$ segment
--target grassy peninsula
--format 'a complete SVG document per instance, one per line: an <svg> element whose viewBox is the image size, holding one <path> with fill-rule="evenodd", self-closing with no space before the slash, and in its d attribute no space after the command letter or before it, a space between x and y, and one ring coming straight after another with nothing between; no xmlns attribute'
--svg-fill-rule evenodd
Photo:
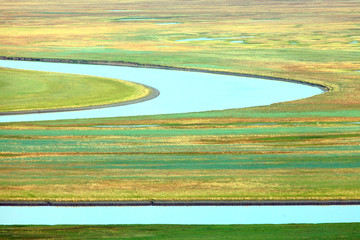
<svg viewBox="0 0 360 240"><path fill-rule="evenodd" d="M5 112L10 114L15 111L26 112L30 110L68 109L70 110L74 108L111 104L142 98L150 94L151 90L142 85L124 81L113 79L79 75L32 71L18 70L2 68L0 72L0 112Z"/></svg>

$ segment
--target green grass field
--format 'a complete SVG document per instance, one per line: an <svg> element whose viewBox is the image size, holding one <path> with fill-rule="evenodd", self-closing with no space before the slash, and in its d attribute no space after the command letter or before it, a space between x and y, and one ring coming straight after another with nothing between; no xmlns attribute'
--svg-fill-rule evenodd
<svg viewBox="0 0 360 240"><path fill-rule="evenodd" d="M158 240L163 239L238 239L254 240L257 239L261 240L302 239L316 239L320 240L357 239L359 238L359 223L352 223L348 224L299 224L277 225L206 225L146 225L127 225L95 226L91 225L67 226L0 226L0 239L7 239L89 239L154 239Z"/></svg>
<svg viewBox="0 0 360 240"><path fill-rule="evenodd" d="M359 184L360 180L359 162L360 154L360 125L349 122L342 123L300 123L296 124L278 123L271 125L247 124L206 126L192 125L163 125L156 127L130 129L126 128L72 127L43 127L23 126L17 129L4 127L0 132L1 171L0 200L45 200L59 201L144 200L154 199L159 200L247 200L252 199L261 200L268 199L295 200L312 199L316 200L347 199L357 199L360 194Z"/></svg>
<svg viewBox="0 0 360 240"><path fill-rule="evenodd" d="M0 69L0 112L24 111L29 110L37 110L81 107L117 103L137 99L147 96L152 91L141 85L133 83L114 79L77 75L64 74L44 72L30 71L7 69Z"/></svg>
<svg viewBox="0 0 360 240"><path fill-rule="evenodd" d="M80 60L120 61L180 67L206 69L293 79L326 86L330 91L310 98L253 108L195 113L119 118L69 120L29 123L0 123L0 165L0 199L5 200L74 200L182 199L359 199L360 109L360 62L359 58L360 42L359 1L274 1L215 1L211 2L199 0L185 3L178 1L117 1L77 0L66 4L53 0L7 2L0 6L0 55L10 57L54 58ZM114 129L94 128L99 125L160 125L152 128L133 129L125 128ZM213 41L178 41L197 38L218 38ZM179 24L160 25L175 22Z"/></svg>

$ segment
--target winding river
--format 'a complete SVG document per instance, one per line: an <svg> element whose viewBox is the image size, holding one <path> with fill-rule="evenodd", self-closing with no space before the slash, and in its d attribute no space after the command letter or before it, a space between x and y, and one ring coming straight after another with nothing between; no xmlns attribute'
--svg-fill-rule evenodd
<svg viewBox="0 0 360 240"><path fill-rule="evenodd" d="M0 60L0 67L53 72L80 74L120 79L138 83L150 86L156 89L160 92L159 96L149 101L128 105L89 110L64 112L19 115L3 116L0 117L0 122L32 121L45 120L91 118L148 115L163 114L196 112L249 107L267 105L274 103L295 100L305 98L322 93L324 91L318 87L290 82L267 80L263 79L205 73L146 68L125 67L120 66L57 63L22 61Z"/></svg>

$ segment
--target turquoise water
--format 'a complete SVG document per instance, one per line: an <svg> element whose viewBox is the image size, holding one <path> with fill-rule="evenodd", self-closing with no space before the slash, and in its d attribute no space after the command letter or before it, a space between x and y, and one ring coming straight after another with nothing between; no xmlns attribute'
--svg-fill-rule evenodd
<svg viewBox="0 0 360 240"><path fill-rule="evenodd" d="M233 43L244 43L244 41L240 40L238 41L230 41Z"/></svg>
<svg viewBox="0 0 360 240"><path fill-rule="evenodd" d="M360 206L356 205L348 206L222 206L180 207L160 207L156 206L134 207L0 207L0 225L25 224L42 224L46 225L65 224L277 224L300 223L331 223L360 222Z"/></svg>
<svg viewBox="0 0 360 240"><path fill-rule="evenodd" d="M16 61L0 60L0 67L4 67L53 72L70 73L115 78L144 84L155 88L160 91L160 95L156 98L148 101L130 105L99 109L80 111L18 115L0 117L0 122L31 121L61 119L94 118L103 117L132 116L175 113L182 113L239 108L258 106L310 97L324 92L320 88L288 82L214 74L180 71L157 69L94 65Z"/></svg>

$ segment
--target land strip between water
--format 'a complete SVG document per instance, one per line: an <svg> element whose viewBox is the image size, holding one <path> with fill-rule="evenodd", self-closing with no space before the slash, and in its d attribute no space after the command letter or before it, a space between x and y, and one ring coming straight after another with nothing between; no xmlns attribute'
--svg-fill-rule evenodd
<svg viewBox="0 0 360 240"><path fill-rule="evenodd" d="M255 200L261 202L270 199L295 203L300 200L319 201L358 200L359 193L358 182L360 178L359 157L359 148L360 140L358 119L352 112L351 118L336 115L337 119L324 117L311 117L314 112L303 113L297 110L296 115L307 114L304 118L294 117L295 121L276 117L281 113L270 109L283 104L275 104L270 106L199 113L141 117L89 119L37 122L29 123L1 123L0 152L2 170L1 200L8 201L45 201L44 205L60 202L111 202L115 200L132 201L148 201L144 204L158 204L159 200L176 201L188 203L193 200L204 201L212 200L216 205L224 200ZM121 126L138 124L151 126L132 129L125 129ZM104 129L96 126L116 126ZM286 109L293 111L290 103L283 103L291 106ZM271 115L270 119L261 116Z"/></svg>

